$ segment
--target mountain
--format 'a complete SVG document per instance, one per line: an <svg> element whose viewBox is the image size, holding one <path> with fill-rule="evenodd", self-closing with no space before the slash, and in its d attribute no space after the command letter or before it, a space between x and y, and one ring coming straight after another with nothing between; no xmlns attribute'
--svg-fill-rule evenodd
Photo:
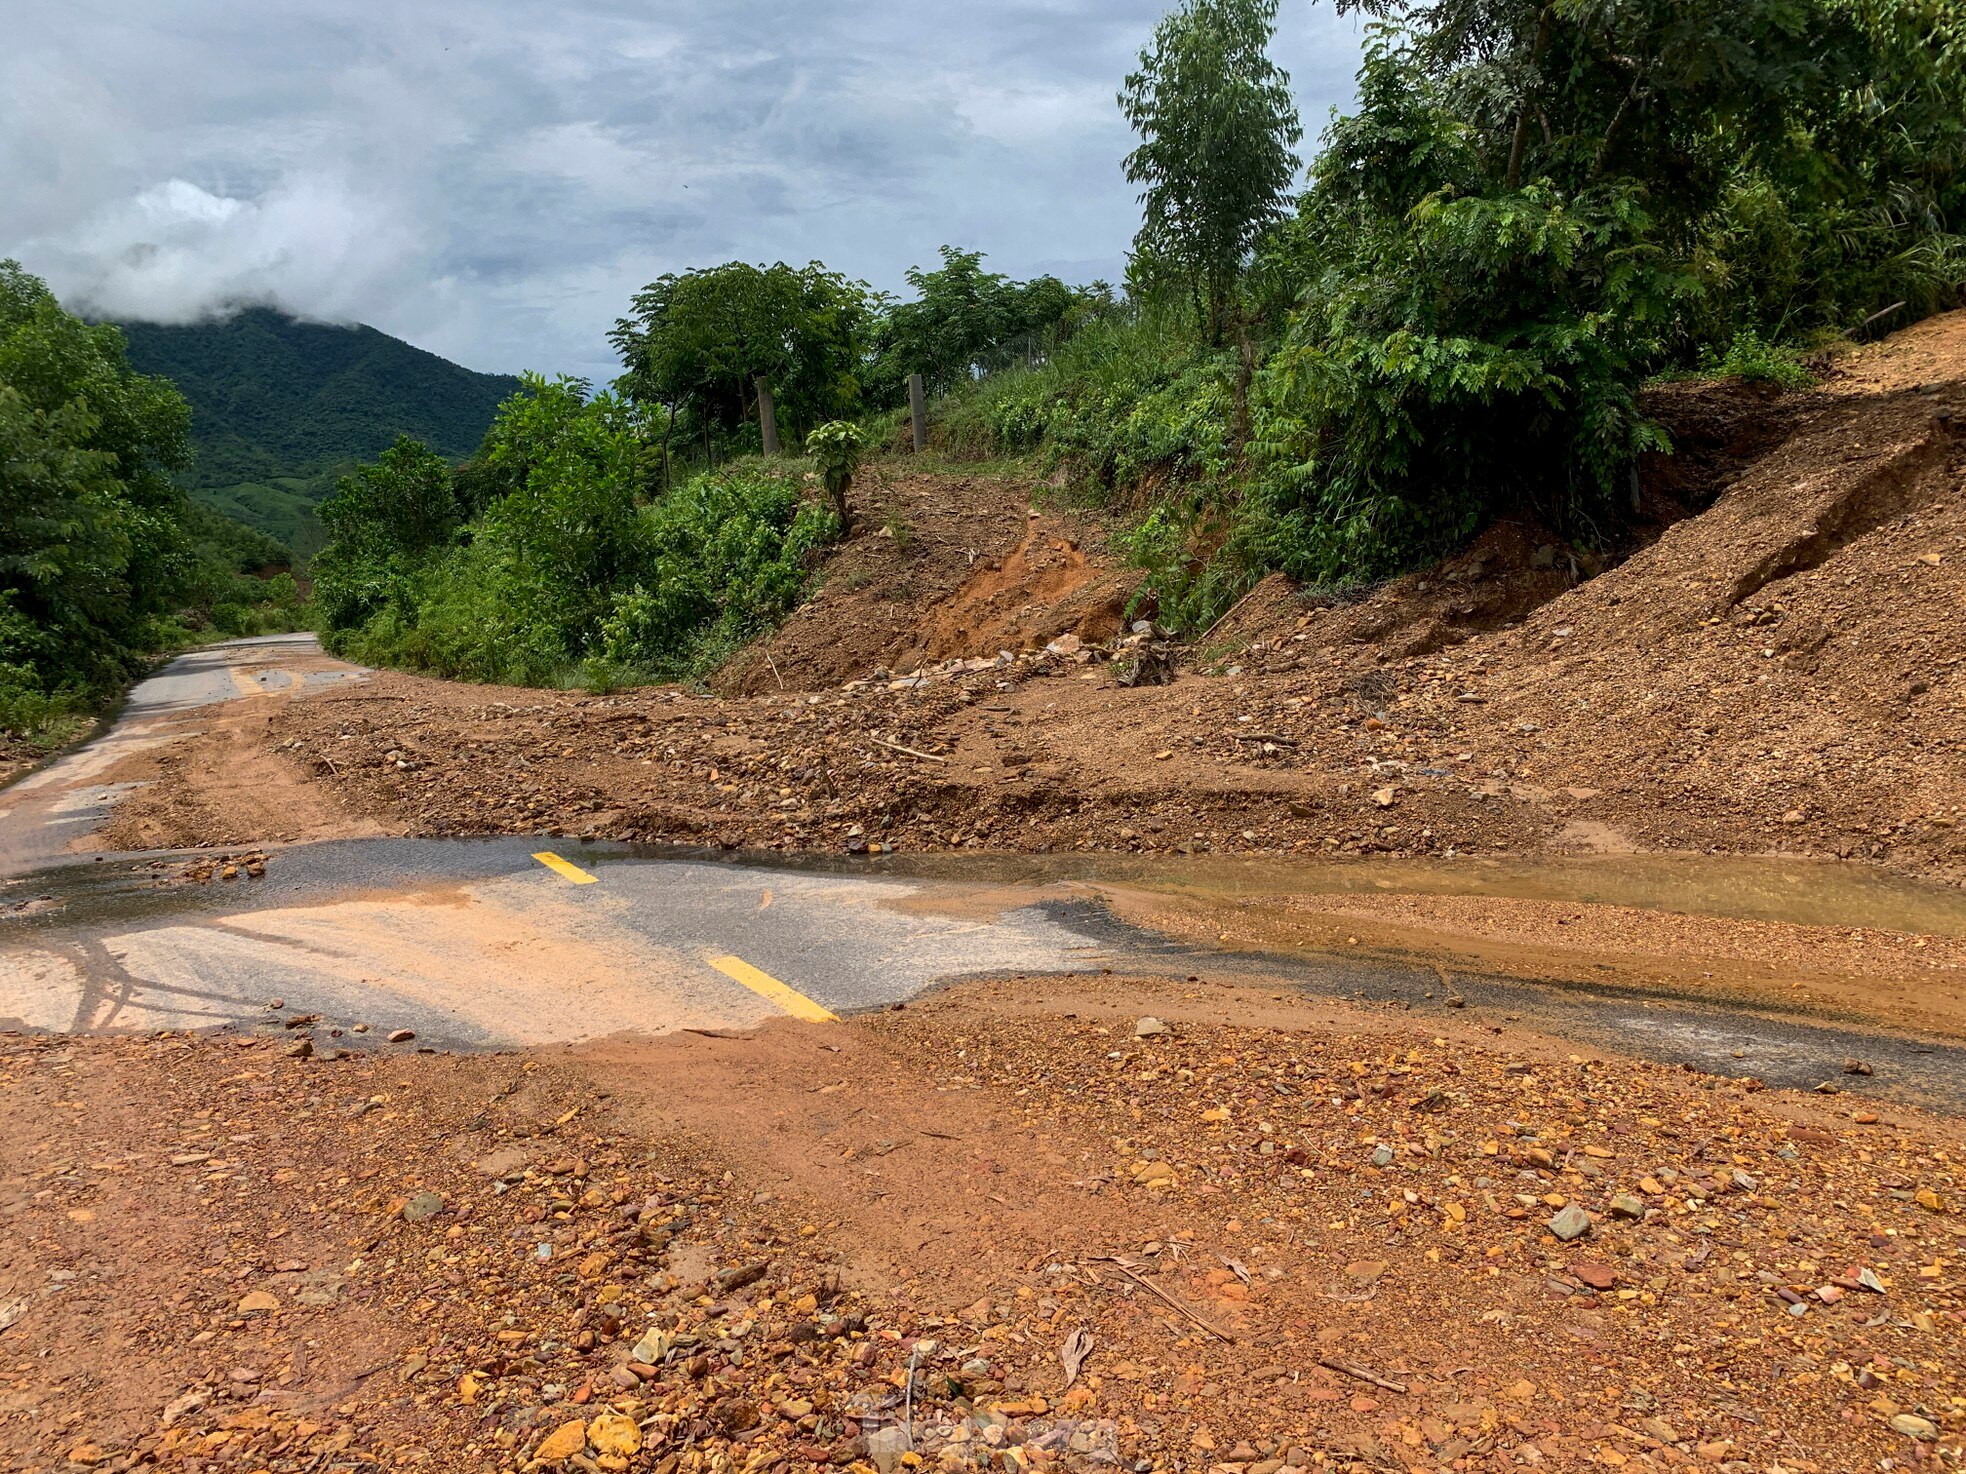
<svg viewBox="0 0 1966 1474"><path fill-rule="evenodd" d="M474 372L367 326L338 326L304 321L272 309L255 306L223 319L185 325L120 323L134 368L172 378L191 404L198 459L183 481L196 498L286 542L304 557L319 548L323 536L314 510L349 464L374 458L402 432L457 460L475 450L500 401L520 387L516 377Z"/></svg>

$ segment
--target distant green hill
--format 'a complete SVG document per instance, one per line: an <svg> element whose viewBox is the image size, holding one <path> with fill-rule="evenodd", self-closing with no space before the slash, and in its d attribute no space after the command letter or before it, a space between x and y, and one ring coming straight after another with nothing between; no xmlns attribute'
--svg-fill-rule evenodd
<svg viewBox="0 0 1966 1474"><path fill-rule="evenodd" d="M271 309L250 307L222 320L180 326L121 323L135 369L172 378L191 404L198 458L183 482L198 499L283 541L304 557L317 550L323 537L313 509L331 492L336 475L357 461L371 459L405 432L445 455L460 460L476 449L500 401L520 387L515 377L473 372L367 326L335 326L303 321Z"/></svg>

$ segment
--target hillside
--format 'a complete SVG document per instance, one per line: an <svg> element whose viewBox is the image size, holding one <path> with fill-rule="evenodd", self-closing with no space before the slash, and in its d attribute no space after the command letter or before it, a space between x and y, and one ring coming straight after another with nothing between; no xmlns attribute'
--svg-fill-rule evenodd
<svg viewBox="0 0 1966 1474"><path fill-rule="evenodd" d="M187 325L122 323L133 367L172 378L193 406L198 459L185 481L199 499L286 542L304 555L319 547L320 531L312 510L330 491L339 467L374 457L404 432L452 458L474 451L499 402L519 386L515 377L471 371L370 327L308 322L258 306L224 319Z"/></svg>
<svg viewBox="0 0 1966 1474"><path fill-rule="evenodd" d="M357 699L296 702L254 738L284 744L355 810L423 834L551 831L620 839L851 850L870 846L1426 856L1691 850L1857 859L1954 878L1966 873L1966 757L1958 727L1966 644L1958 416L1966 401L1966 313L1954 313L1851 357L1816 391L1775 397L1725 382L1688 386L1670 411L1687 453L1647 468L1643 495L1658 521L1648 543L1593 575L1538 527L1504 522L1461 556L1348 603L1311 600L1279 581L1263 587L1162 685L1120 683L1133 652L1096 646L1118 625L1119 572L1099 554L1097 530L1025 515L1031 484L907 471L867 477L864 530L834 553L821 593L714 684L742 694L708 701L669 687L602 697L378 675ZM240 839L165 783L118 810L131 846ZM911 526L905 547L881 519ZM208 752L194 769L230 767Z"/></svg>

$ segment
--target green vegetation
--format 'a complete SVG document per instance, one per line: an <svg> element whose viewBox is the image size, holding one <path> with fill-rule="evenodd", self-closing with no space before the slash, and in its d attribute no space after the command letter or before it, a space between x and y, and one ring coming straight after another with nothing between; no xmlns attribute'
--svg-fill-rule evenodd
<svg viewBox="0 0 1966 1474"><path fill-rule="evenodd" d="M1111 288L1101 282L1081 292L1048 275L1022 283L982 269L983 254L945 245L939 250L943 265L935 270L911 269L906 276L917 295L913 301L885 305L872 345L872 403L900 404L909 375L920 372L929 393L944 393L979 376L1020 363L1029 364L1111 302Z"/></svg>
<svg viewBox="0 0 1966 1474"><path fill-rule="evenodd" d="M190 459L189 407L168 381L132 371L116 327L88 324L63 311L42 282L9 261L0 262L0 731L37 741L59 741L111 697L150 653L189 642L200 629L235 635L291 626L300 602L294 580L283 571L265 581L251 575L285 563L285 550L261 535L189 504L171 478Z"/></svg>
<svg viewBox="0 0 1966 1474"><path fill-rule="evenodd" d="M1143 224L1135 243L1135 276L1143 285L1185 288L1201 312L1208 342L1220 343L1230 299L1247 258L1266 230L1284 216L1288 191L1302 163L1293 150L1302 134L1286 75L1269 61L1267 50L1277 11L1277 0L1198 0L1163 19L1120 96L1122 111L1143 140L1125 162L1128 180L1142 185Z"/></svg>
<svg viewBox="0 0 1966 1474"><path fill-rule="evenodd" d="M531 378L502 406L474 463L455 472L446 460L405 437L372 465L347 476L321 512L332 539L313 565L320 619L331 648L367 662L404 665L458 678L535 685L583 683L606 689L626 681L698 677L790 609L805 582L813 555L838 533L836 519L800 497L804 478L790 466L742 460L662 492L660 446L637 407L614 393L588 398L578 381Z"/></svg>
<svg viewBox="0 0 1966 1474"><path fill-rule="evenodd" d="M1801 383L1805 350L1958 302L1966 285L1966 23L1948 0L1339 0L1373 18L1354 111L1331 120L1300 182L1300 128L1286 77L1267 57L1277 0L1188 0L1161 22L1118 99L1141 141L1125 162L1144 211L1125 290L1006 279L952 246L898 304L823 266L725 264L652 282L611 335L625 369L611 392L529 379L464 467L407 441L347 479L322 514L333 539L317 561L322 615L337 649L471 678L539 682L696 675L791 607L815 552L849 525L848 492L865 447L896 444L910 373L936 392L931 439L941 455L1027 459L1131 519L1123 540L1166 624L1198 631L1269 569L1327 587L1373 580L1455 548L1501 511L1529 511L1578 542L1611 538L1639 455L1669 448L1639 398L1649 378L1699 372ZM805 442L827 500L807 499L790 465L759 462L759 381L772 388L782 431Z"/></svg>
<svg viewBox="0 0 1966 1474"><path fill-rule="evenodd" d="M407 434L446 456L461 460L475 448L499 403L519 386L513 377L472 372L371 328L308 323L267 308L249 308L221 320L184 325L126 324L129 361L139 372L171 379L191 405L194 460L176 476L195 498L280 540L305 558L324 540L315 510L343 471Z"/></svg>
<svg viewBox="0 0 1966 1474"><path fill-rule="evenodd" d="M1129 544L1172 624L1198 629L1270 568L1322 585L1370 580L1453 548L1504 507L1528 509L1585 541L1608 533L1638 454L1667 444L1637 402L1649 376L1700 370L1798 384L1802 351L1871 322L1897 326L1960 300L1966 281L1966 23L1946 0L1615 0L1585 8L1509 0L1369 0L1356 6L1375 18L1355 111L1330 123L1293 213L1279 218L1295 121L1264 50L1273 7L1258 0L1193 0L1164 21L1120 101L1143 137L1128 172L1146 187L1131 299L1095 320L1045 362L963 386L937 409L942 440L981 455L1037 448L1094 499L1142 510Z"/></svg>
<svg viewBox="0 0 1966 1474"><path fill-rule="evenodd" d="M843 530L851 527L851 515L848 500L854 478L859 468L867 438L858 426L846 421L831 421L816 427L806 439L806 451L818 468L822 484L832 504L834 515Z"/></svg>
<svg viewBox="0 0 1966 1474"><path fill-rule="evenodd" d="M814 263L800 270L780 263L765 269L734 261L716 268L660 278L634 297L632 316L619 320L610 338L626 365L618 387L625 396L661 417L660 444L665 478L674 457L685 455L693 438L702 440L704 463L761 449L755 381L764 377L771 386L781 426L789 432L862 409L865 343L874 311L868 289Z"/></svg>

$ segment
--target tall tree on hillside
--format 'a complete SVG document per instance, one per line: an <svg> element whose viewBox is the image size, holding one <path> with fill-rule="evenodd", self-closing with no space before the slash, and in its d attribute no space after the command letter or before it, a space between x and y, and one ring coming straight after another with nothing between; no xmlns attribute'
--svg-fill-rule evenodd
<svg viewBox="0 0 1966 1474"><path fill-rule="evenodd" d="M1120 107L1142 141L1124 162L1128 181L1141 185L1144 216L1135 253L1160 275L1176 276L1192 291L1204 314L1210 341L1219 341L1233 284L1265 228L1283 217L1300 161L1294 150L1302 134L1287 75L1266 54L1277 12L1277 0L1189 0L1163 19L1119 96Z"/></svg>
<svg viewBox="0 0 1966 1474"><path fill-rule="evenodd" d="M150 618L171 608L191 567L191 548L182 526L183 498L168 474L189 462L189 408L169 381L132 373L121 336L114 326L88 324L63 310L45 284L10 260L0 262L0 688L11 682L100 693L131 667Z"/></svg>
<svg viewBox="0 0 1966 1474"><path fill-rule="evenodd" d="M663 276L635 295L630 316L619 319L610 337L626 368L618 386L634 402L689 415L697 427L729 431L756 415L755 379L765 377L773 391L781 424L791 431L859 411L872 307L868 288L814 262L797 269L780 262L766 268L733 261L717 267Z"/></svg>

